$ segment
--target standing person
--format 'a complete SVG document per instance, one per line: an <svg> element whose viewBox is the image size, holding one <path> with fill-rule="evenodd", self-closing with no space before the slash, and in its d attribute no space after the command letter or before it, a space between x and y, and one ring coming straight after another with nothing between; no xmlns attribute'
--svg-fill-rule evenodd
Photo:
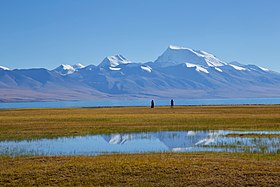
<svg viewBox="0 0 280 187"><path fill-rule="evenodd" d="M154 100L152 100L151 103L151 108L154 108Z"/></svg>
<svg viewBox="0 0 280 187"><path fill-rule="evenodd" d="M174 106L174 101L175 100L171 99L171 108L175 107Z"/></svg>

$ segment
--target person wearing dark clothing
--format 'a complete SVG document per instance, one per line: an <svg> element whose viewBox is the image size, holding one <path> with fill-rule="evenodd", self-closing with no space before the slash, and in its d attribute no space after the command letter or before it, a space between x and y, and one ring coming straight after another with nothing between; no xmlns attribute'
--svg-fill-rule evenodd
<svg viewBox="0 0 280 187"><path fill-rule="evenodd" d="M174 101L175 100L171 99L171 108L175 107L174 106Z"/></svg>
<svg viewBox="0 0 280 187"><path fill-rule="evenodd" d="M151 108L154 108L154 100L152 100L151 103Z"/></svg>

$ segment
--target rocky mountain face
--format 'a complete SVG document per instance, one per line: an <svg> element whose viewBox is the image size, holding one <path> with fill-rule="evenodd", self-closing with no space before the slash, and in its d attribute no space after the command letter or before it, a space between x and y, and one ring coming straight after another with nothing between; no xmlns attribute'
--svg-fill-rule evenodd
<svg viewBox="0 0 280 187"><path fill-rule="evenodd" d="M27 101L51 101L74 100L109 99L118 99L173 98L181 99L188 98L236 98L259 97L280 97L280 74L276 72L254 65L246 65L236 62L227 63L222 61L212 54L207 52L188 48L173 46L169 46L154 62L142 63L136 63L120 55L106 57L98 66L93 65L85 66L80 64L72 65L62 65L53 70L41 69L17 69L11 70L5 67L0 66L0 101L4 102Z"/></svg>

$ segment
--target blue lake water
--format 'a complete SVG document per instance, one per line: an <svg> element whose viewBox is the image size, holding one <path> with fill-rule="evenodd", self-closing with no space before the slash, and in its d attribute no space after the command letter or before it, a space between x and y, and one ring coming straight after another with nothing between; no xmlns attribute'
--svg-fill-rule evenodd
<svg viewBox="0 0 280 187"><path fill-rule="evenodd" d="M111 101L105 100L103 101L72 101L66 102L68 101L60 102L30 102L8 103L0 103L0 108L4 109L7 108L60 108L83 107L100 107L123 106L150 106L150 100L113 100ZM175 105L191 105L189 106L198 105L228 105L251 104L280 104L280 98L240 98L238 99L193 99L175 100ZM165 106L170 104L170 100L155 100L155 106Z"/></svg>
<svg viewBox="0 0 280 187"><path fill-rule="evenodd" d="M135 133L126 133L93 135L69 137L63 137L52 139L40 139L16 141L0 141L0 155L18 156L21 155L85 155L89 156L94 155L120 153L131 153L164 152L252 152L275 153L280 153L280 138L255 138L233 137L225 136L232 133L237 134L280 134L280 131L252 131L254 132L232 131L217 130L215 131L174 131Z"/></svg>

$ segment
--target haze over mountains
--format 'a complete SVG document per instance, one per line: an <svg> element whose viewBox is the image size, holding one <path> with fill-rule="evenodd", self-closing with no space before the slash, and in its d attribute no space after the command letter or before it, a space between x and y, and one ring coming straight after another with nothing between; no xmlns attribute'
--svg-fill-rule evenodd
<svg viewBox="0 0 280 187"><path fill-rule="evenodd" d="M254 65L246 65L236 62L227 63L222 61L212 54L202 51L188 48L173 46L169 46L154 62L140 63L136 63L120 55L106 57L98 66L90 65L85 67L81 64L71 65L62 65L52 70L48 70L43 68L31 69L17 69L11 70L8 68L0 66L0 101L5 102L28 101L52 101L75 100L110 99L154 99L159 98L166 99L173 98L177 99L192 98L236 98L259 97L280 97L280 74L276 72Z"/></svg>

